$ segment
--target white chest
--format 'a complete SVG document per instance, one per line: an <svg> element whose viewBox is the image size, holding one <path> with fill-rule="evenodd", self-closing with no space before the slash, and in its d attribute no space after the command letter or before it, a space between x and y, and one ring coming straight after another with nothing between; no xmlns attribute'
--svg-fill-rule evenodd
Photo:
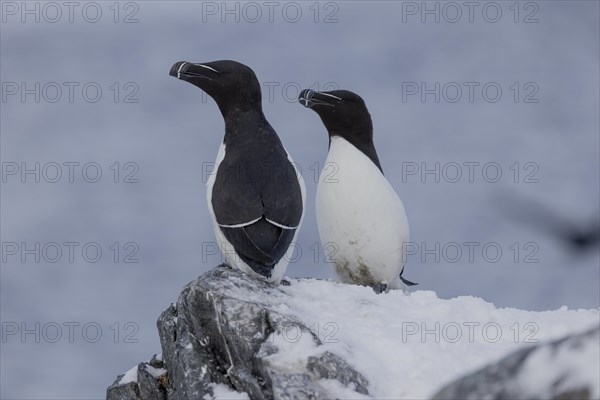
<svg viewBox="0 0 600 400"><path fill-rule="evenodd" d="M318 184L316 204L317 223L322 244L329 252L338 274L342 280L371 285L382 281L391 282L402 270L404 264L403 243L408 241L408 225L403 205L393 188L371 160L345 139L333 136L327 158Z"/></svg>

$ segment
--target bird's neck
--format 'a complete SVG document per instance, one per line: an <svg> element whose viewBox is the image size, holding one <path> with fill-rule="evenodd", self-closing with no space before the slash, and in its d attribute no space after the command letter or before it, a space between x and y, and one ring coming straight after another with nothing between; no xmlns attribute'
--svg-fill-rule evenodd
<svg viewBox="0 0 600 400"><path fill-rule="evenodd" d="M329 145L331 148L331 138L338 136L349 142L371 160L383 174L383 171L374 145L372 128L367 132L339 132L329 131Z"/></svg>
<svg viewBox="0 0 600 400"><path fill-rule="evenodd" d="M225 110L221 110L225 123L225 127L226 131L233 129L238 129L241 127L251 126L255 124L265 120L265 117L261 108L245 109L235 107Z"/></svg>
<svg viewBox="0 0 600 400"><path fill-rule="evenodd" d="M260 107L255 109L247 110L235 109L223 114L225 125L225 142L231 139L241 138L248 135L255 136L266 130L265 128L270 127Z"/></svg>

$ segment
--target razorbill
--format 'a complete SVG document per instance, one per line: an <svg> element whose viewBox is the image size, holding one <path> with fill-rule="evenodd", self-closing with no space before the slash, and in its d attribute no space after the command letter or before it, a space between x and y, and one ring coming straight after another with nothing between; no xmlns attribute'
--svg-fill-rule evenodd
<svg viewBox="0 0 600 400"><path fill-rule="evenodd" d="M262 110L260 84L254 72L249 67L234 61L225 60L205 63L177 62L171 68L170 75L199 87L215 100L225 121L225 135L218 151L214 170L207 182L207 201L218 245L228 264L249 273L256 273L275 283L279 283L285 271L294 247L289 245L295 240L302 220L305 197L304 182L277 134L266 119Z"/></svg>
<svg viewBox="0 0 600 400"><path fill-rule="evenodd" d="M319 235L323 245L335 249L331 257L337 275L342 282L371 286L378 293L386 291L389 284L399 278L407 285L415 284L402 278L405 244L409 237L409 227L402 202L384 175L373 142L373 131L371 117L362 98L354 93L343 90L324 92L304 90L299 95L299 102L317 113L326 127L329 137L329 148L327 160L319 179L316 198L316 213Z"/></svg>

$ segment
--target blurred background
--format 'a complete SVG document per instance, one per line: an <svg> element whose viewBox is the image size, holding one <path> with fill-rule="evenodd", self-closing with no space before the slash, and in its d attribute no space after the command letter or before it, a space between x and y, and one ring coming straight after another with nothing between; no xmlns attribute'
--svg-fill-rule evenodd
<svg viewBox="0 0 600 400"><path fill-rule="evenodd" d="M316 180L327 153L327 134L316 114L295 103L300 88L353 90L364 98L374 120L375 142L385 174L404 202L411 229L411 242L404 276L443 298L474 295L500 306L542 311L560 308L599 308L599 205L599 2L587 1L477 2L470 8L459 3L366 1L340 2L215 2L167 1L45 3L2 1L0 78L2 82L1 123L1 315L2 325L0 395L1 399L100 399L118 374L161 351L154 322L187 282L223 261L215 250L203 183L223 136L223 121L214 102L195 87L167 76L172 63L182 60L199 62L233 58L252 67L263 84L263 110L303 173L309 195L297 253L286 275L333 278L319 244L314 211Z"/></svg>

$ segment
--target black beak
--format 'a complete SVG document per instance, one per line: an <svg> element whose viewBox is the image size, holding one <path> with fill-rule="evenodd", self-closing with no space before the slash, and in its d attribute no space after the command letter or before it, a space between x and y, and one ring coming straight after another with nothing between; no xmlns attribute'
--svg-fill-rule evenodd
<svg viewBox="0 0 600 400"><path fill-rule="evenodd" d="M313 91L309 89L304 89L299 95L299 103L309 108L313 108L320 105L333 107L343 99L323 92L319 92Z"/></svg>
<svg viewBox="0 0 600 400"><path fill-rule="evenodd" d="M210 80L215 80L211 78L220 73L213 68L203 64L197 64L184 61L176 62L170 69L169 75L177 78L186 81L192 78L198 78Z"/></svg>

